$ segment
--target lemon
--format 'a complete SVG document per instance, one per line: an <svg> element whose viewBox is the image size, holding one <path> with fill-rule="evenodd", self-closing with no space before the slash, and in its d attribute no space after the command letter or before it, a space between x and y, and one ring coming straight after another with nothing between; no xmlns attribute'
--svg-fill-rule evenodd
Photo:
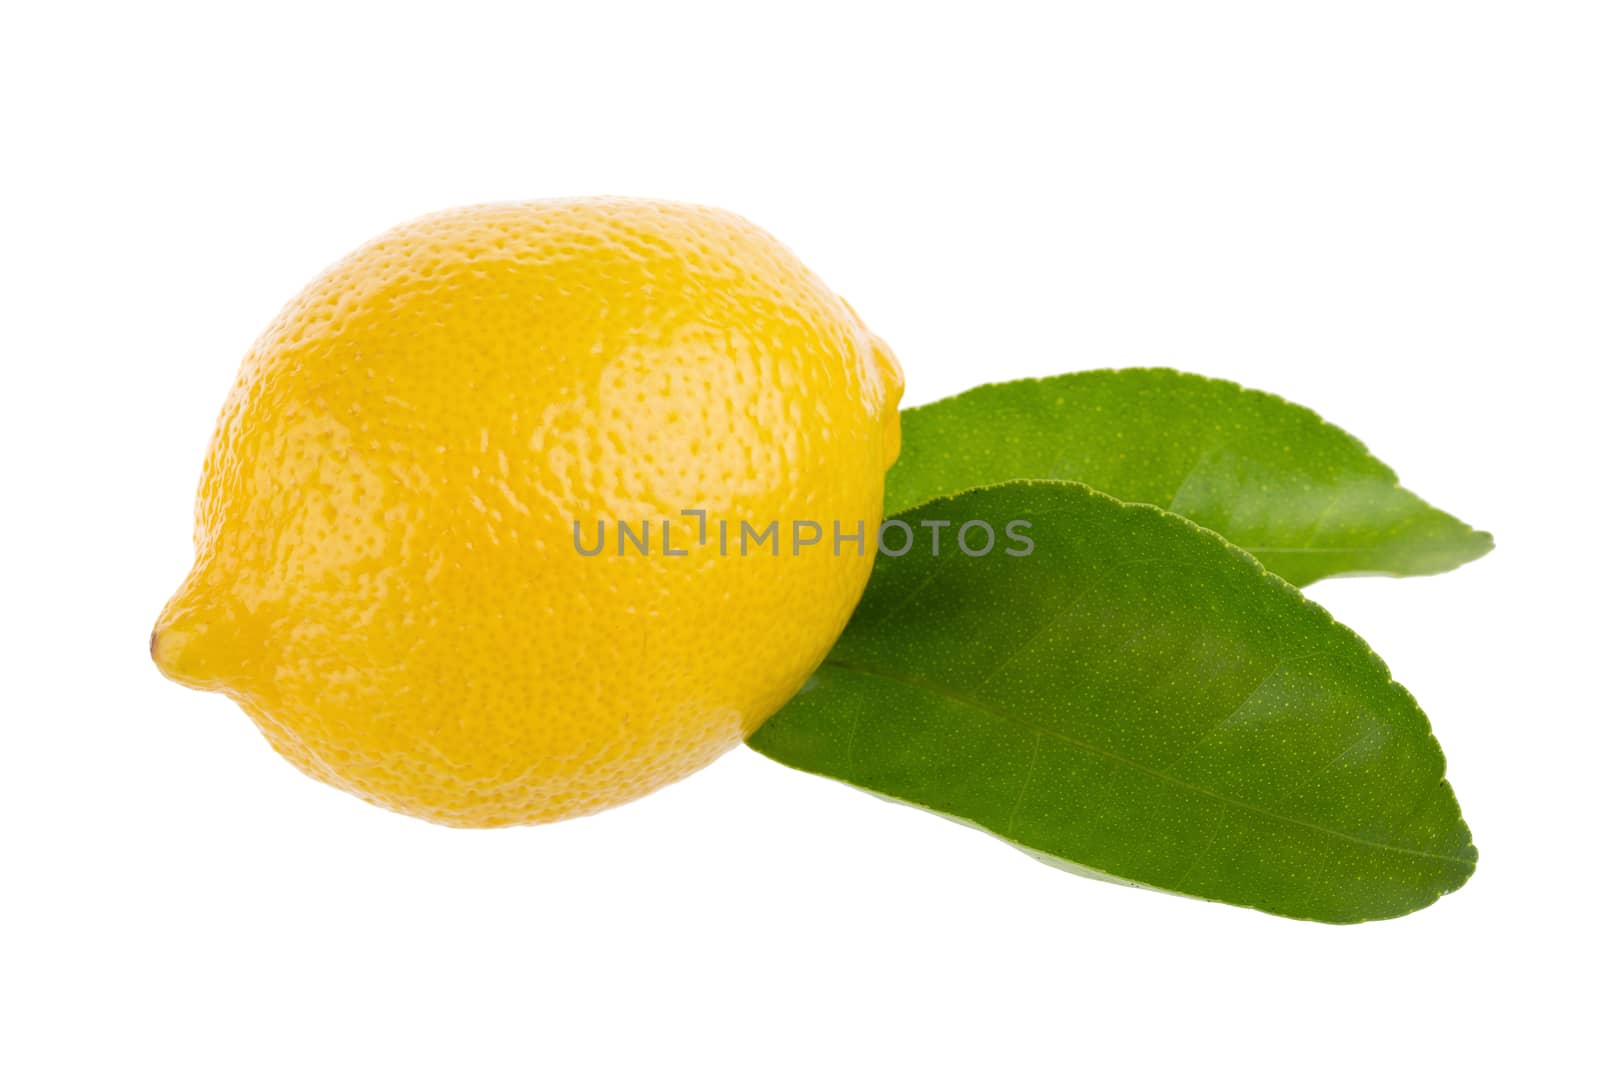
<svg viewBox="0 0 1600 1067"><path fill-rule="evenodd" d="M697 770L742 740L794 693L839 635L872 568L885 471L898 454L900 370L889 350L782 244L736 215L704 207L634 199L592 198L475 206L429 216L384 234L327 271L285 308L248 353L212 438L198 495L194 567L155 624L151 656L170 679L233 697L277 751L310 776L392 810L459 827L536 823L588 813L633 799Z"/></svg>

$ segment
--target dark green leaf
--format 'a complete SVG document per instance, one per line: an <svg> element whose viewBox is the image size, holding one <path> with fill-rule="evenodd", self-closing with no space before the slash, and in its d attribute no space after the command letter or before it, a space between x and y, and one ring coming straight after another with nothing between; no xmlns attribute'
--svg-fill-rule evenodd
<svg viewBox="0 0 1600 1067"><path fill-rule="evenodd" d="M1396 916L1423 907L1467 881L1477 858L1425 716L1363 641L1249 556L1185 519L1151 506L1126 504L1069 482L1016 482L937 500L900 516L919 536L906 556L879 558L864 598L841 639L806 687L751 739L752 747L781 762L975 824L1052 862L1088 873L1301 918L1343 923ZM953 543L962 522L987 521L999 535L993 552L971 559ZM1032 554L1009 557L1005 526L1014 520L1031 521ZM928 522L946 521L937 558L930 554ZM975 526L967 542L976 551L986 540ZM892 530L884 540L897 550L903 537Z"/></svg>
<svg viewBox="0 0 1600 1067"><path fill-rule="evenodd" d="M1243 389L1233 383L1165 370L1092 371L989 385L903 413L903 451L887 482L886 514L969 488L1020 478L1079 481L1125 501L1156 504L1216 531L1298 586L1332 575L1371 573L1401 576L1440 573L1482 556L1492 548L1492 539L1399 487L1395 474L1354 438L1305 409L1271 394Z"/></svg>

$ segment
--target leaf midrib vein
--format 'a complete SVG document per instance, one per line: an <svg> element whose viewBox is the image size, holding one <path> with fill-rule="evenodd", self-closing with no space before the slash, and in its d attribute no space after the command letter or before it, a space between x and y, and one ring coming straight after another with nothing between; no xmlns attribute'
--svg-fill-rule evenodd
<svg viewBox="0 0 1600 1067"><path fill-rule="evenodd" d="M1066 734L1023 719L994 706L927 680L872 666L830 658L822 666L876 678L930 694L956 704L968 707L1124 766L1187 791L1212 799L1229 806L1287 824L1322 833L1366 847L1450 863L1472 869L1476 864L1456 856L1410 848L1357 836L1280 813L1199 786Z"/></svg>

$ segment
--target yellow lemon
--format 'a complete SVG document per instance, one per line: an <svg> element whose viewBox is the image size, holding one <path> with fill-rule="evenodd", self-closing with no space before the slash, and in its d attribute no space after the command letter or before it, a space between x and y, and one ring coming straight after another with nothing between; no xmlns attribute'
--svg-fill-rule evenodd
<svg viewBox="0 0 1600 1067"><path fill-rule="evenodd" d="M198 493L195 566L156 623L150 649L162 672L185 685L227 693L250 715L275 749L309 775L390 809L451 825L489 826L559 820L630 800L699 769L744 738L801 686L845 625L872 566L885 470L898 454L900 370L889 350L783 244L739 217L717 209L636 199L594 198L480 206L439 213L388 232L332 268L289 304L250 351L218 421Z"/></svg>

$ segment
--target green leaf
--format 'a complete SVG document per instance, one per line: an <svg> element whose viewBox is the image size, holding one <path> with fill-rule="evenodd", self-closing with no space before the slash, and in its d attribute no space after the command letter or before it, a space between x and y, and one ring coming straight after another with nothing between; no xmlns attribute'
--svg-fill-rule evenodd
<svg viewBox="0 0 1600 1067"><path fill-rule="evenodd" d="M1487 554L1493 540L1399 487L1396 475L1354 438L1307 410L1268 393L1244 389L1232 383L1163 369L1090 372L988 385L902 414L904 448L886 486L886 515L960 490L1016 479L1057 479L1084 483L1125 501L1156 504L1216 531L1289 581L1302 586L1324 577L1355 574L1420 575L1443 572Z"/></svg>
<svg viewBox="0 0 1600 1067"><path fill-rule="evenodd" d="M1014 482L933 501L900 516L917 537L911 550L899 558L881 555L860 605L834 650L799 694L750 740L753 747L775 760L979 826L1053 863L1099 876L1300 918L1343 923L1397 916L1423 907L1467 881L1477 858L1425 716L1363 641L1250 556L1179 516L1065 482ZM971 558L955 547L961 524L987 521L998 536L990 554ZM1031 555L1005 535L1013 520L1030 521ZM943 522L939 555L931 555L931 523ZM986 540L974 526L967 542L977 552ZM897 550L905 534L890 529L884 542Z"/></svg>

